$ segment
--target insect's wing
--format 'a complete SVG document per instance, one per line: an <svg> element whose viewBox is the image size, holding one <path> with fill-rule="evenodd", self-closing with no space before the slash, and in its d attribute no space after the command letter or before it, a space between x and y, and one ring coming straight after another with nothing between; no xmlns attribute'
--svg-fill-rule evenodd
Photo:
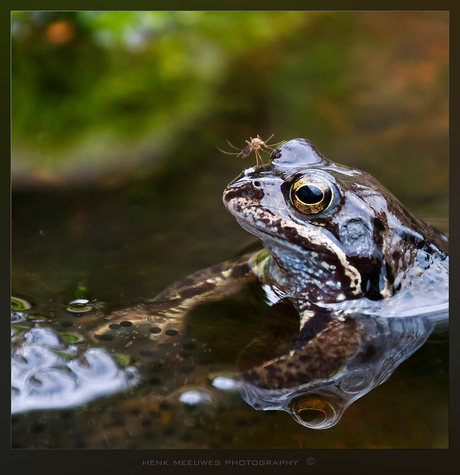
<svg viewBox="0 0 460 475"><path fill-rule="evenodd" d="M246 157L250 154L252 150L250 144L248 144L244 149L239 152L237 156L242 156L244 158Z"/></svg>

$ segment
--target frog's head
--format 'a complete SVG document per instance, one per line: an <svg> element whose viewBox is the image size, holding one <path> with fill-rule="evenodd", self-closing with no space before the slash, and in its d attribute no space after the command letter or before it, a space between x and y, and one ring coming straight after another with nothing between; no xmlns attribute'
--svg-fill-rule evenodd
<svg viewBox="0 0 460 475"><path fill-rule="evenodd" d="M417 247L423 240L423 224L408 213L394 196L369 174L334 163L323 156L305 139L296 139L285 143L272 153L272 161L266 165L247 169L226 188L223 198L225 205L243 228L261 239L273 258L272 267L269 271L275 283L292 295L302 295L314 301L334 302L365 297L374 300L390 297L398 288L395 278L408 246Z"/></svg>

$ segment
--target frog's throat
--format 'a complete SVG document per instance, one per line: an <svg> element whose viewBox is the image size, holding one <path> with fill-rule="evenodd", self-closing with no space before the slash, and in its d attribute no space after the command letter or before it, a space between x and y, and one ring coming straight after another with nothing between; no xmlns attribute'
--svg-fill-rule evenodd
<svg viewBox="0 0 460 475"><path fill-rule="evenodd" d="M315 246L326 248L339 260L341 267L348 278L350 282L349 287L350 294L356 298L362 294L362 278L360 273L349 261L344 251L331 239L327 238L322 230L317 229L313 226L308 226L308 233L299 227L294 227L290 225L283 219L277 218L280 222L278 226L288 233L296 234L302 240ZM278 236L271 233L263 226L263 220L257 220L258 210L256 210L253 219L254 223L240 216L236 216L238 222L243 229L259 237L263 242L268 241L276 242L278 245L291 250L295 253L302 253L302 249L296 245L283 239ZM268 269L264 266L263 270Z"/></svg>
<svg viewBox="0 0 460 475"><path fill-rule="evenodd" d="M259 280L264 281L267 275L268 265L270 264L271 256L267 249L263 249L253 254L249 259L249 265L251 269L254 274Z"/></svg>

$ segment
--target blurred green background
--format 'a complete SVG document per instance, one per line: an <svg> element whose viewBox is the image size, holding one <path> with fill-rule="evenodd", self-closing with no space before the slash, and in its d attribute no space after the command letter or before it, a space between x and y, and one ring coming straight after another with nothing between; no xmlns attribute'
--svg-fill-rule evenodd
<svg viewBox="0 0 460 475"><path fill-rule="evenodd" d="M61 12L13 12L12 164L14 189L38 185L75 186L93 181L112 183L145 176L169 161L178 168L183 160L194 163L205 174L208 161L233 162L235 174L244 164L219 153L215 146L228 150L225 138L241 148L248 136L275 134L274 141L303 137L312 141L324 154L335 161L363 168L375 175L418 212L420 200L441 201L438 213L446 214L448 111L448 12Z"/></svg>
<svg viewBox="0 0 460 475"><path fill-rule="evenodd" d="M255 165L255 156L243 158L222 154L216 147L233 152L225 139L242 148L249 136L273 137L272 142L306 137L329 159L370 172L419 217L436 219L445 229L448 212L448 12L12 12L12 276L13 294L27 299L50 319L47 324L58 330L67 303L75 298L92 298L105 305L126 305L140 298L151 298L173 282L198 270L232 258L255 239L240 228L221 202L222 189L246 167ZM447 345L430 345L414 355L387 383L353 405L337 428L319 433L296 426L287 414L277 414L278 429L266 432L266 413L260 414L262 432L230 447L447 447ZM391 415L383 408L391 400Z"/></svg>

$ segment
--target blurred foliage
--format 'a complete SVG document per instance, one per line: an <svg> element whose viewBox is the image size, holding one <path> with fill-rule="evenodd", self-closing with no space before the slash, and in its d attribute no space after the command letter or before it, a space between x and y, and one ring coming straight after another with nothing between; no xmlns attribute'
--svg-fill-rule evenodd
<svg viewBox="0 0 460 475"><path fill-rule="evenodd" d="M276 41L302 20L291 13L272 14L262 13L254 24L251 16L234 13L172 12L114 12L30 13L19 12L13 14L13 135L14 164L20 167L22 159L27 161L27 167L60 160L81 162L85 155L113 163L114 156L120 160L128 160L141 151L150 151L170 141L178 141L182 129L192 127L196 118L213 108L219 96L218 88L234 60ZM233 33L244 30L244 36Z"/></svg>
<svg viewBox="0 0 460 475"><path fill-rule="evenodd" d="M415 195L425 202L433 198L446 201L447 191L448 131L448 13L442 12L189 12L12 12L13 51L12 64L13 83L12 112L13 182L17 187L42 183L78 184L94 178L122 180L131 175L144 176L166 159L175 164L184 160L201 162L196 149L213 161L219 156L214 146L225 147L225 138L238 145L250 136L275 134L274 140L302 137L310 139L325 155L338 162L368 170L391 188L403 201ZM235 160L235 172L242 162Z"/></svg>

